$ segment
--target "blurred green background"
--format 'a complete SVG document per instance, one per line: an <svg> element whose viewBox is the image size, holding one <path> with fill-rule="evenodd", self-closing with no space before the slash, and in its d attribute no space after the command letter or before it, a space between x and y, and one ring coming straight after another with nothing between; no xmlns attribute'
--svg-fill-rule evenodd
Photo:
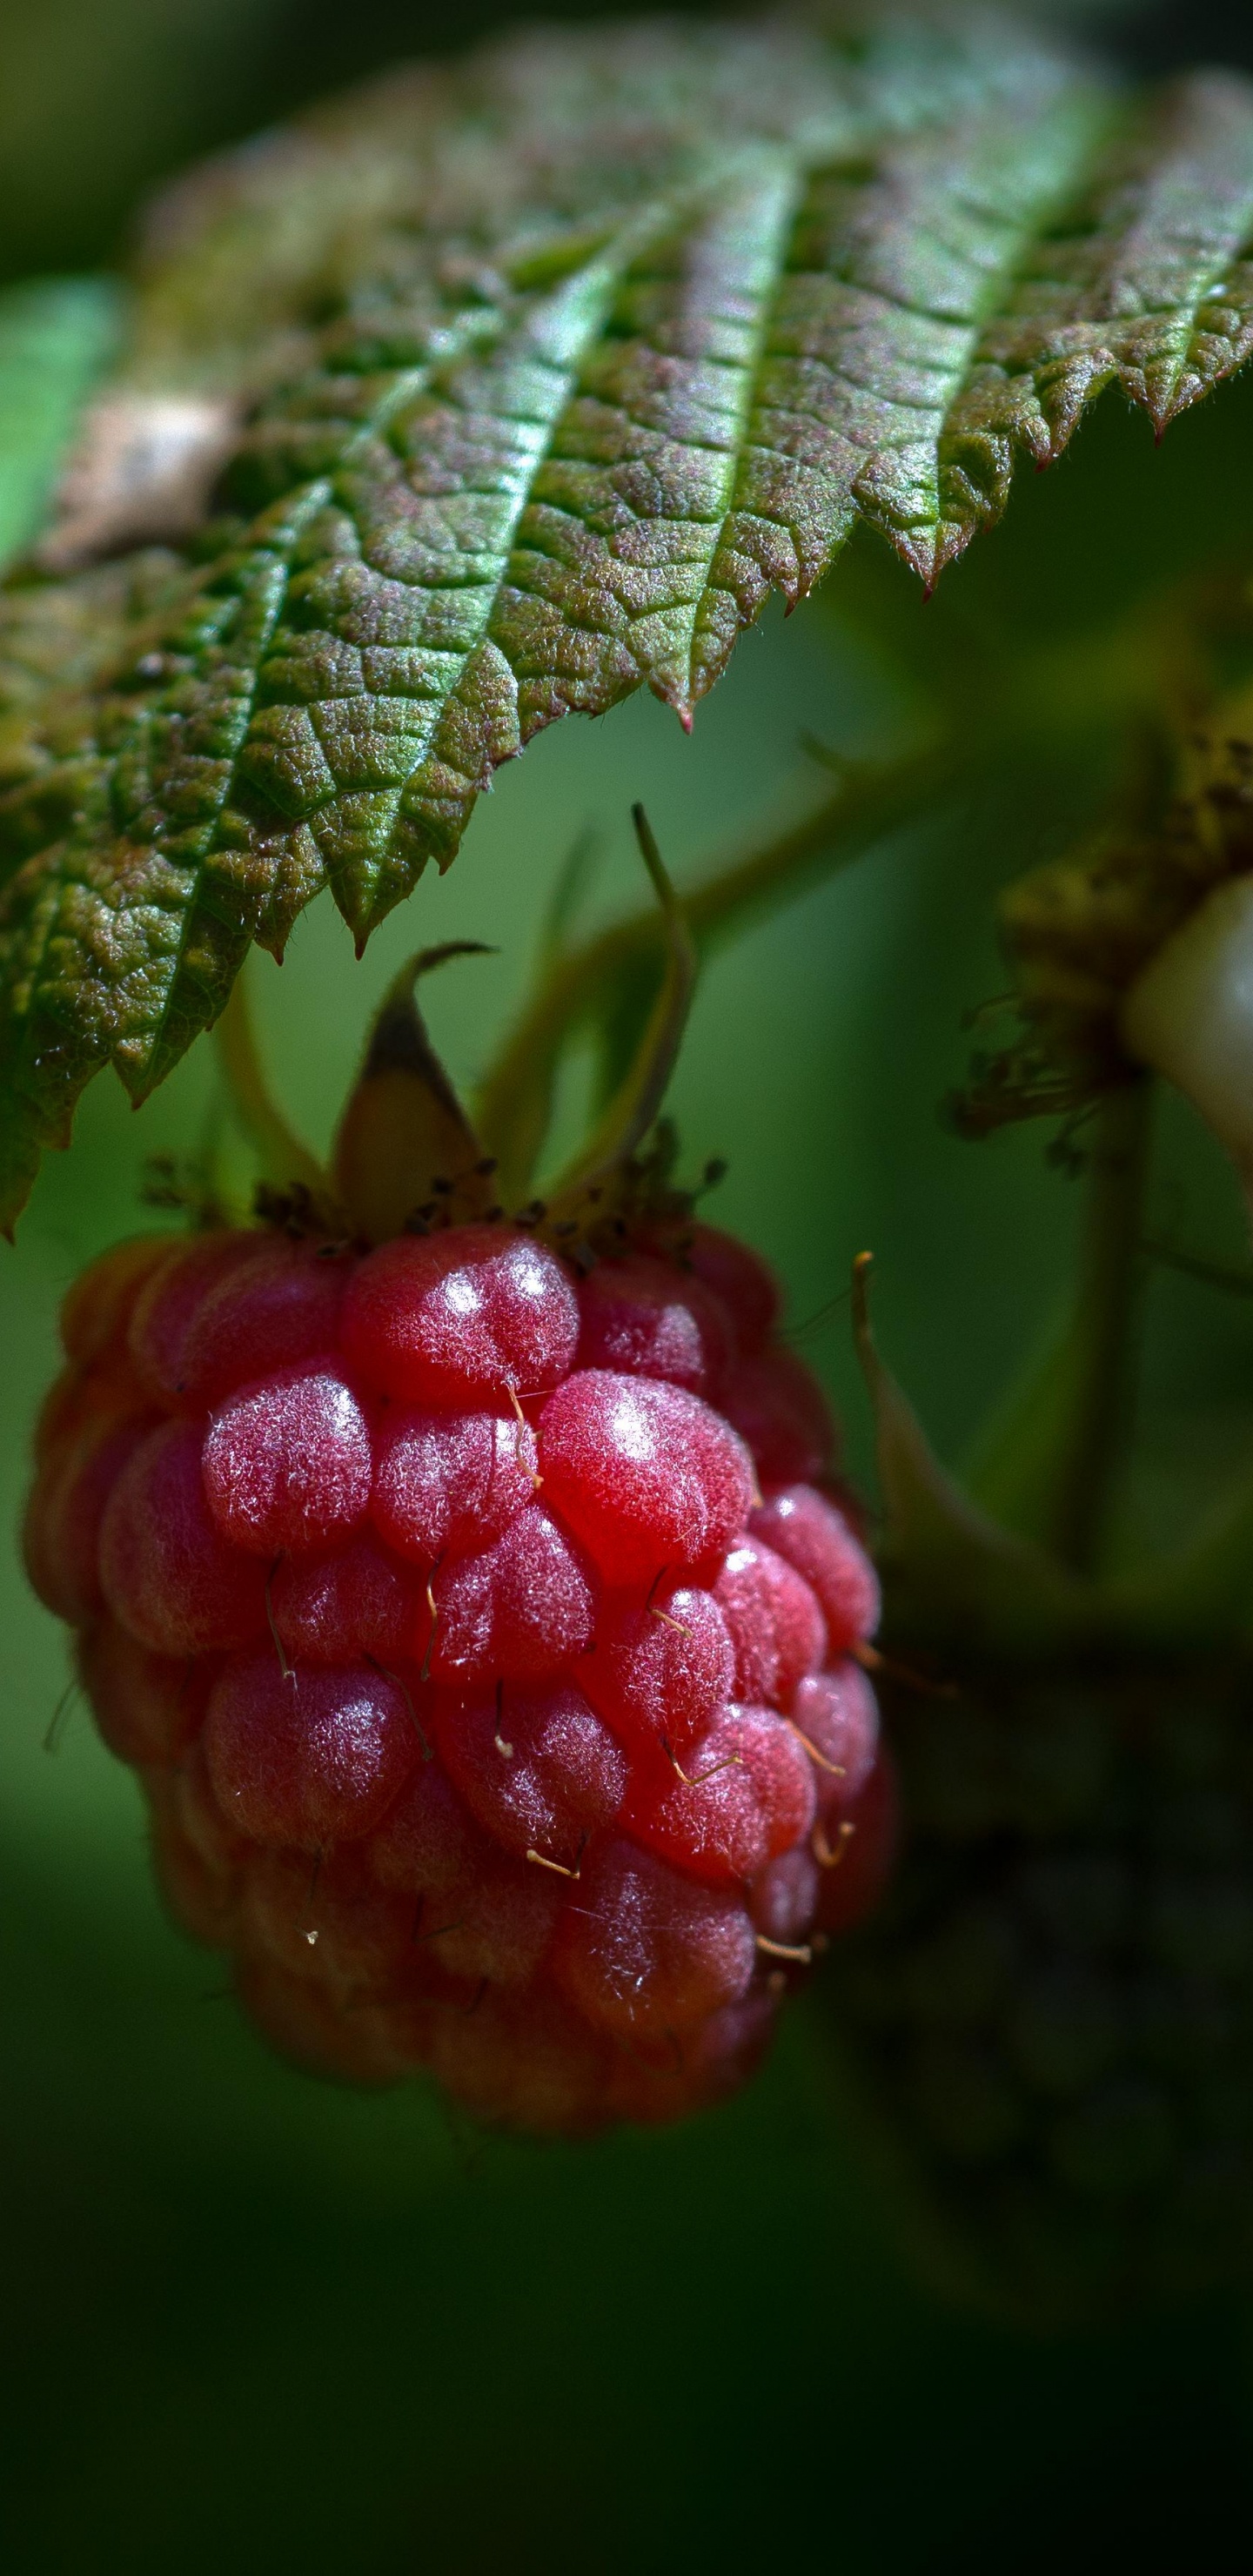
<svg viewBox="0 0 1253 2576"><path fill-rule="evenodd" d="M1038 2345L936 2302L897 2256L888 2207L847 2146L818 2029L796 2008L765 2078L729 2111L675 2134L542 2149L468 2134L419 2090L358 2101L272 2062L222 1997L220 1968L168 1929L150 1887L136 1796L72 1704L44 1742L66 1685L63 1642L11 1566L0 1596L4 2319L0 2524L17 2571L478 2570L762 2565L776 2555L866 2576L902 2571L1197 2566L1225 2561L1248 2526L1251 2344L1242 2303ZM1078 1198L1030 1129L975 1150L943 1132L936 1105L964 1068L963 1010L1001 988L989 892L1060 841L1100 780L1100 746L1040 758L810 891L719 959L705 981L673 1100L689 1166L726 1152L731 1172L712 1211L779 1263L802 1341L844 1407L854 1464L868 1468L867 1428L838 1298L853 1251L874 1246L880 1337L946 1454L956 1458L1064 1291ZM325 1140L374 998L409 948L447 937L490 938L499 955L455 967L427 993L433 1031L458 1076L473 1078L524 989L539 912L574 835L592 823L604 841L589 922L640 899L627 807L642 795L675 875L691 877L822 790L801 733L850 749L881 749L910 730L916 657L963 671L1080 629L1253 520L1251 385L1186 418L1157 455L1145 423L1108 402L1052 476L1023 481L1007 524L949 576L932 607L862 541L825 600L748 638L689 740L652 701L544 736L483 803L456 869L391 920L360 967L329 906L305 916L282 972L257 959L253 985L276 1082L315 1140ZM351 11L278 0L13 0L0 16L0 275L71 282L13 289L0 307L0 546L20 543L116 324L110 291L89 276L116 256L140 184L396 51L451 41L450 17L368 0ZM51 1162L0 1276L5 1520L19 1510L30 1416L53 1367L55 1301L87 1256L134 1225L144 1156L194 1147L214 1092L205 1046L136 1120L111 1082L89 1093L71 1152ZM1253 1344L1244 1307L1164 1276L1149 1309L1137 1512L1156 1530L1188 1511L1217 1457L1253 1435ZM1155 1204L1160 1219L1217 1256L1242 1257L1243 1221L1220 1161L1178 1108L1163 1116ZM1235 47L1244 25L1195 11L1141 13L1130 34L1146 58ZM458 40L505 11L458 12Z"/></svg>

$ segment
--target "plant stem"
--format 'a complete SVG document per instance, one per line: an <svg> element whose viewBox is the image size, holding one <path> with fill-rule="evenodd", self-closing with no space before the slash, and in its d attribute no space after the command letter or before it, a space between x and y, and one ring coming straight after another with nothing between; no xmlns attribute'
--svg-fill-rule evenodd
<svg viewBox="0 0 1253 2576"><path fill-rule="evenodd" d="M557 954L479 1089L475 1123L506 1171L513 1192L523 1188L542 1139L557 1062L576 1031L600 1019L624 991L636 1002L635 1019L644 1025L665 969L667 929L655 904L576 947ZM684 920L700 962L759 914L804 891L809 884L860 857L874 842L940 804L965 773L945 744L878 765L851 766L838 789L790 831L678 895Z"/></svg>
<svg viewBox="0 0 1253 2576"><path fill-rule="evenodd" d="M249 1003L246 970L237 976L226 1004L214 1026L214 1037L225 1086L238 1120L256 1152L263 1177L279 1187L297 1184L307 1189L316 1202L329 1197L329 1184L323 1167L289 1125L269 1093Z"/></svg>
<svg viewBox="0 0 1253 2576"><path fill-rule="evenodd" d="M1134 1396L1137 1303L1146 1266L1141 1246L1143 1194L1147 1167L1152 1090L1147 1080L1137 1080L1110 1094L1098 1111L1091 1159L1078 1282L1076 1372L1072 1401L1072 1426L1056 1497L1055 1550L1077 1572L1093 1573L1100 1558L1112 1492L1130 1425Z"/></svg>

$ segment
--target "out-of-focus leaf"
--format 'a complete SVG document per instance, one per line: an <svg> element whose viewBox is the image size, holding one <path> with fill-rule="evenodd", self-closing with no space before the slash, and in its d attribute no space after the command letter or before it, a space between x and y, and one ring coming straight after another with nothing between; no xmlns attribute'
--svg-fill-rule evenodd
<svg viewBox="0 0 1253 2576"><path fill-rule="evenodd" d="M75 526L134 537L145 402L153 424L153 535L171 534L171 440L192 490L199 404L205 469L233 417L237 449L167 607L134 625L79 710L35 715L0 804L0 858L11 870L3 911L5 1207L19 1205L41 1143L60 1141L82 1082L109 1058L140 1100L218 1010L251 938L280 950L298 909L327 883L361 943L432 858L446 866L493 768L566 711L600 712L643 683L689 717L774 587L795 603L824 573L860 515L929 582L1004 505L1014 455L1055 456L1093 393L1116 377L1160 426L1244 359L1253 336L1253 92L1215 75L1148 99L1126 98L1085 61L995 15L875 12L729 25L675 21L517 36L451 67L404 73L193 179L154 218L126 388L78 467Z"/></svg>
<svg viewBox="0 0 1253 2576"><path fill-rule="evenodd" d="M62 453L72 433L79 407L114 352L121 329L121 298L111 280L90 277L40 280L0 294L0 561L29 539L45 510Z"/></svg>

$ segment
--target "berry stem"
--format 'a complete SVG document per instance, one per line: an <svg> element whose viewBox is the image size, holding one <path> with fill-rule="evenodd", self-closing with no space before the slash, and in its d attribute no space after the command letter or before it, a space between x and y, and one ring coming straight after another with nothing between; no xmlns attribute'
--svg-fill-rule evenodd
<svg viewBox="0 0 1253 2576"><path fill-rule="evenodd" d="M654 904L576 947L553 955L532 1001L488 1072L477 1101L476 1126L502 1167L502 1192L512 1204L526 1189L543 1142L557 1064L579 1028L603 1030L612 1018L621 1053L628 1053L617 1026L625 995L632 1008L632 1040L649 1018L666 965L669 922L661 907ZM682 894L682 917L700 962L751 919L864 853L867 848L945 799L961 776L961 764L943 743L882 764L848 767L837 790L797 825Z"/></svg>
<svg viewBox="0 0 1253 2576"><path fill-rule="evenodd" d="M263 1178L277 1188L302 1187L316 1206L328 1205L331 1190L323 1167L288 1124L269 1092L250 1007L246 974L241 971L213 1030L223 1078L233 1109L258 1158Z"/></svg>
<svg viewBox="0 0 1253 2576"><path fill-rule="evenodd" d="M698 963L695 946L642 805L636 804L631 811L637 840L655 892L665 941L663 976L629 1069L573 1164L553 1185L553 1209L608 1181L641 1142L659 1112L680 1047L697 979Z"/></svg>
<svg viewBox="0 0 1253 2576"><path fill-rule="evenodd" d="M1149 1083L1137 1080L1108 1095L1096 1114L1080 1260L1073 1358L1075 1370L1068 1437L1057 1486L1053 1543L1056 1553L1077 1572L1093 1574L1100 1560L1112 1492L1124 1451L1133 1411L1136 1350L1136 1312L1146 1266L1142 1247L1144 1190L1148 1159L1152 1093Z"/></svg>

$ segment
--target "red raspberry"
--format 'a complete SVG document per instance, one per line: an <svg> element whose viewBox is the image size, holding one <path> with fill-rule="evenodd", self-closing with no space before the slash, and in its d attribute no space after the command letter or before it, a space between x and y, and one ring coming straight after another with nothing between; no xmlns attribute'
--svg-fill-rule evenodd
<svg viewBox="0 0 1253 2576"><path fill-rule="evenodd" d="M669 1381L699 1395L724 1377L732 1346L726 1309L693 1277L656 1258L639 1256L600 1263L583 1284L577 1361L580 1368L602 1368Z"/></svg>
<svg viewBox="0 0 1253 2576"><path fill-rule="evenodd" d="M752 1462L743 1444L718 1415L686 1390L641 1376L589 1369L572 1375L552 1395L542 1415L540 1456L545 1485L558 1511L610 1583L648 1585L670 1570L716 1572L733 1537L744 1525L755 1495Z"/></svg>
<svg viewBox="0 0 1253 2576"><path fill-rule="evenodd" d="M43 1412L26 1544L35 1588L79 1633L79 1665L106 1741L144 1780L159 1876L172 1909L196 1937L233 1953L241 1997L279 2046L351 2081L388 2081L421 2066L481 2117L559 2131L679 2116L734 2089L762 2051L777 2000L817 1921L848 1921L872 1899L891 1840L891 1801L872 1691L854 1657L879 1615L874 1573L846 1516L808 1479L829 1473L833 1430L818 1386L773 1338L778 1292L754 1255L699 1225L677 1250L658 1230L581 1277L530 1231L480 1222L356 1252L253 1230L122 1246L76 1284L62 1316L68 1367Z"/></svg>
<svg viewBox="0 0 1253 2576"><path fill-rule="evenodd" d="M879 1586L874 1569L848 1520L832 1501L801 1482L776 1492L752 1515L750 1529L804 1578L816 1596L826 1624L828 1646L837 1652L846 1651L875 1632L880 1616Z"/></svg>
<svg viewBox="0 0 1253 2576"><path fill-rule="evenodd" d="M421 1240L405 1236L383 1245L359 1265L349 1286L341 1331L348 1364L379 1394L457 1413L498 1402L514 1392L531 1395L556 1385L572 1365L579 1332L579 1308L573 1286L559 1263L525 1233L487 1225L459 1227Z"/></svg>

